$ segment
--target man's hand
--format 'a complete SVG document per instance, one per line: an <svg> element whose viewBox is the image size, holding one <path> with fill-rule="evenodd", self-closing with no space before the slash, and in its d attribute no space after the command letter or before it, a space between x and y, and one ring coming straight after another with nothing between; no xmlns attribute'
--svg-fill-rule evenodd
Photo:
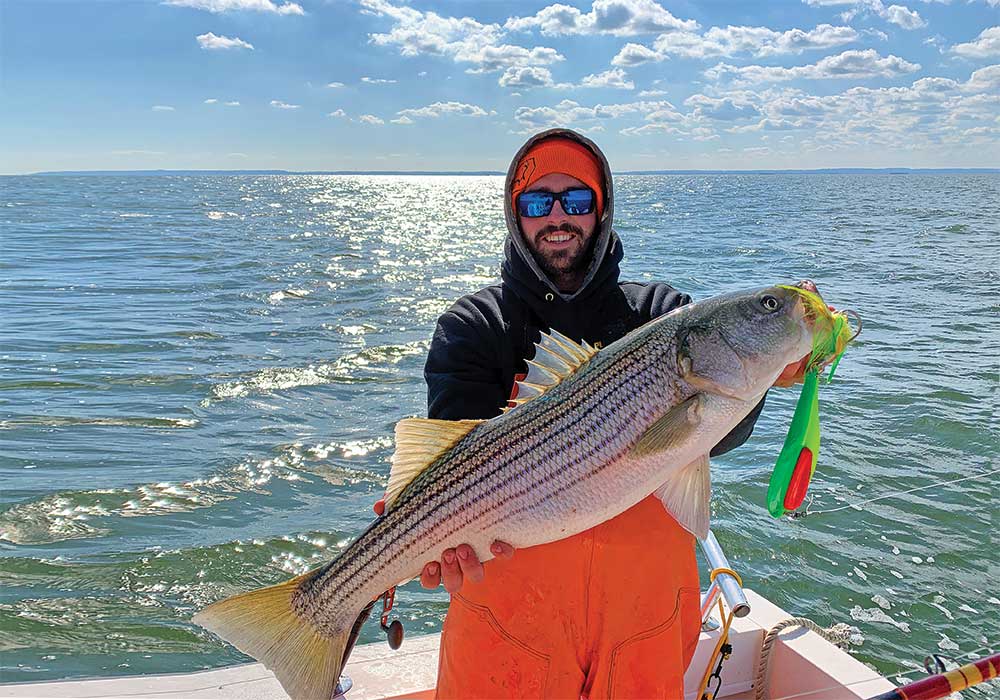
<svg viewBox="0 0 1000 700"><path fill-rule="evenodd" d="M772 386L783 388L790 387L797 383L803 382L806 369L810 355L807 355L800 360L786 366Z"/></svg>
<svg viewBox="0 0 1000 700"><path fill-rule="evenodd" d="M442 554L440 562L436 561L429 562L423 567L420 577L421 585L425 588L436 588L443 581L446 589L450 594L460 591L466 577L473 582L481 582L484 577L484 568L472 547L464 543L455 548L446 549ZM497 559L511 559L515 550L511 545L496 540L491 546L491 551Z"/></svg>

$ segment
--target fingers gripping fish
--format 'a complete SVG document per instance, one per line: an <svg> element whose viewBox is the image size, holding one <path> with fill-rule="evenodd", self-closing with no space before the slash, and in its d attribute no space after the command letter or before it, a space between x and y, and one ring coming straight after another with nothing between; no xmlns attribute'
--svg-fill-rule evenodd
<svg viewBox="0 0 1000 700"><path fill-rule="evenodd" d="M484 562L491 557L489 543L500 539L519 549L572 536L620 514L655 491L679 524L698 536L706 536L709 525L709 451L745 417L788 364L809 352L815 333L828 332L824 305L811 302L807 292L783 286L726 295L682 307L654 320L600 351L554 332L542 336L526 377L519 384L516 407L486 421L450 421L410 418L399 422L384 513L331 563L278 585L246 593L210 605L193 620L267 665L292 698L328 700L337 684L350 632L360 612L384 591L419 574L422 566L447 548L468 542Z"/></svg>

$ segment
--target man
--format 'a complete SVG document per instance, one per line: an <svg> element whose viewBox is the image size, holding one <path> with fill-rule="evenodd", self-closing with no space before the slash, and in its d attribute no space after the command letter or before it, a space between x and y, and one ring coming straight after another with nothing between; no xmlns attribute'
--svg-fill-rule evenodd
<svg viewBox="0 0 1000 700"><path fill-rule="evenodd" d="M452 596L442 635L437 698L682 698L683 675L696 646L700 627L699 586L692 537L652 497L597 527L564 540L518 551L499 541L491 547L495 558L484 565L468 545L443 552L440 562L429 562L420 576L424 587L436 587L442 580ZM439 319L425 368L429 418L472 419L498 416L515 389L515 378L526 371L541 331L552 329L601 348L651 320L692 300L666 284L618 282L622 243L611 228L614 203L611 172L602 153L591 141L570 130L554 129L531 137L515 156L508 171L504 194L508 231L501 283L461 298ZM711 453L721 454L748 439L763 401Z"/></svg>

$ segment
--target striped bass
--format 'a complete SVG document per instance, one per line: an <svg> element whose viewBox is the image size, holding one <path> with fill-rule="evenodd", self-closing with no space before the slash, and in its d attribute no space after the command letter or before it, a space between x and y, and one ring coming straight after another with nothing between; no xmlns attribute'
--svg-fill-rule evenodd
<svg viewBox="0 0 1000 700"><path fill-rule="evenodd" d="M267 665L292 698L329 699L338 681L350 632L363 609L390 587L418 576L425 562L436 560L444 549L468 543L483 561L492 558L490 544L497 539L523 549L580 533L620 514L654 492L680 524L697 536L706 536L709 524L709 451L753 409L786 366L810 353L817 335L830 332L831 313L818 296L794 287L779 286L721 296L681 307L599 350L556 333L544 334L517 393L517 406L488 421L448 421L412 418L401 420L395 428L396 445L385 499L386 511L331 563L282 583L211 604L193 620Z"/></svg>

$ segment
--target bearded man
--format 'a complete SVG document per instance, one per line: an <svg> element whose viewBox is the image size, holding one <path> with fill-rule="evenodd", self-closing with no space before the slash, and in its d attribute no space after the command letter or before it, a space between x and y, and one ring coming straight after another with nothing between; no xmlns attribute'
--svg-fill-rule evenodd
<svg viewBox="0 0 1000 700"><path fill-rule="evenodd" d="M442 580L452 597L442 633L437 698L682 698L684 672L696 648L700 627L700 593L693 538L652 495L624 513L592 529L566 539L517 551L500 541L492 545L493 559L484 565L469 545L444 551L440 561L427 563L420 578L424 587L436 587ZM665 283L619 282L622 243L612 228L614 201L611 170L597 145L571 130L553 129L530 138L514 157L506 178L504 205L508 230L501 282L459 299L438 321L425 368L428 391L428 417L440 419L487 419L498 415L516 395L515 380L523 378L541 332L552 329L600 348L692 299ZM710 453L716 456L741 444L749 437L764 400Z"/></svg>

